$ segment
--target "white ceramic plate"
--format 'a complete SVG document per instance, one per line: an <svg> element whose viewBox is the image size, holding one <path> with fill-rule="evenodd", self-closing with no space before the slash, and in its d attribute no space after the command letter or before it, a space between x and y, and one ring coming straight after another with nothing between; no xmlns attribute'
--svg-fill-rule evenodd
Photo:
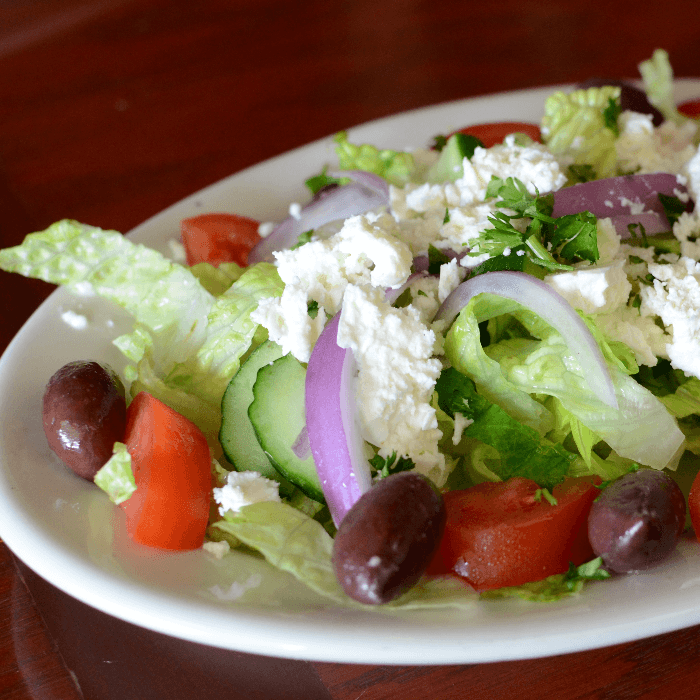
<svg viewBox="0 0 700 700"><path fill-rule="evenodd" d="M41 426L41 399L45 382L64 362L91 357L123 368L119 353L110 345L124 320L115 310L97 301L78 300L59 289L38 309L3 355L0 370L0 536L27 565L62 590L92 606L129 622L188 640L243 651L294 658L344 662L415 664L467 663L535 657L577 651L632 640L700 623L700 546L689 540L682 542L671 561L647 574L620 578L587 588L582 595L553 604L536 604L513 600L478 602L469 610L396 611L346 609L328 603L289 576L237 552L218 561L201 550L177 555L134 546L125 535L120 513L99 490L69 473L49 451ZM131 232L134 238L166 252L168 240L178 235L180 218L207 211L233 211L264 220L281 220L292 201L305 201L303 181L333 159L330 137L273 159L224 180L176 204ZM406 113L349 130L352 140L397 148L426 145L432 136L472 123L505 120L540 121L544 100L555 88L543 88L461 101ZM89 330L77 331L60 320L62 310L73 310L89 318ZM700 80L685 80L677 83L678 100L700 97Z"/></svg>

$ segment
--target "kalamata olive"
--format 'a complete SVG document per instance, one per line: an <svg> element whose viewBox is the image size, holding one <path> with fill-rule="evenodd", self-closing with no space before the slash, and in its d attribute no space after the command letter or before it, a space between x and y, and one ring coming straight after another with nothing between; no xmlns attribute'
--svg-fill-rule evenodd
<svg viewBox="0 0 700 700"><path fill-rule="evenodd" d="M111 456L114 442L124 440L126 421L126 408L123 383L109 366L92 361L76 361L64 365L52 376L47 384L43 399L43 426L50 447L67 466L80 476L88 480L93 480L96 473Z"/></svg>
<svg viewBox="0 0 700 700"><path fill-rule="evenodd" d="M334 543L333 564L336 577L347 594L355 600L368 604L386 603L408 590L424 573L440 542L446 519L444 503L441 495L428 479L414 472L401 472L381 480L361 497L348 512L340 524Z"/></svg>
<svg viewBox="0 0 700 700"><path fill-rule="evenodd" d="M673 551L684 528L686 508L684 497L679 487L673 479L663 472L651 469L642 469L625 475L608 486L594 503L589 514L588 525L589 540L596 555L601 556L607 570L619 573L648 569L660 563Z"/></svg>
<svg viewBox="0 0 700 700"><path fill-rule="evenodd" d="M592 87L615 86L621 88L620 99L620 106L623 111L632 111L644 114L651 114L653 124L658 127L664 120L663 114L655 107L650 103L645 92L627 81L617 79L595 78L590 79L578 84L577 88L584 89Z"/></svg>

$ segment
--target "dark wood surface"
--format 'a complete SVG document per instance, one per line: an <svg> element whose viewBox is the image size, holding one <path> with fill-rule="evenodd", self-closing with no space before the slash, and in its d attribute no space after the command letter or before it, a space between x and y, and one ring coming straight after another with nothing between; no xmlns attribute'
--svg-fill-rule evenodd
<svg viewBox="0 0 700 700"><path fill-rule="evenodd" d="M658 47L667 48L678 76L700 77L700 28L696 0L661 3L509 0L493 3L447 0L305 0L5 0L0 3L0 246L5 247L65 216L124 232L191 192L254 163L352 125L414 107L491 92L581 80L593 76L628 77L637 75L636 65ZM105 616L60 593L16 561L0 541L0 698L29 699L268 698L362 700L430 698L696 698L700 663L700 628L692 628L634 643L555 658L469 666L394 667L286 661L210 649L150 633ZM52 288L0 272L0 351Z"/></svg>

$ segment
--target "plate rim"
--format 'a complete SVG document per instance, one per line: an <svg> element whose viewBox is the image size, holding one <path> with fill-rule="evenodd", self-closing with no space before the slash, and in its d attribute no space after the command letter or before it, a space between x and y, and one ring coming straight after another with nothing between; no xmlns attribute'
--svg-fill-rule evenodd
<svg viewBox="0 0 700 700"><path fill-rule="evenodd" d="M551 624L506 647L497 636L470 643L454 629L445 634L441 628L434 629L444 635L444 643L438 643L432 650L418 642L422 658L406 658L410 646L406 640L389 636L367 645L365 629L358 635L343 627L348 636L343 643L332 644L333 636L320 628L314 616L302 619L272 610L236 608L234 617L252 634L245 639L212 638L207 627L222 610L212 610L207 601L173 598L166 592L167 603L182 614L176 622L141 615L163 600L163 592L136 581L115 578L97 565L61 548L42 553L28 548L23 541L29 534L32 545L41 540L43 533L21 508L17 498L8 500L8 483L3 469L0 479L0 534L14 554L45 579L64 592L106 613L140 626L186 640L244 652L305 660L412 665L434 665L516 660L576 652L647 637L700 623L700 587L693 589L692 604L655 617L643 631L635 620L611 626L603 637L593 627L576 636L568 629L558 633ZM127 234L136 241L149 242L153 232L182 217L185 211L204 212L208 202L217 201L231 184L249 178L255 184L262 173L310 153L313 159L332 150L332 137L328 136L291 150L228 176L176 202L137 226ZM461 109L544 96L558 89L568 89L572 85L562 84L481 95L405 111L347 128L350 138L383 129L404 121L421 121L425 116L440 113L443 120ZM6 372L12 369L31 329L42 322L69 295L65 289L56 289L32 314L12 340L0 359L0 387ZM73 571L99 580L104 586L94 590L82 590L55 572L67 563ZM414 611L415 618L407 628L399 626L392 633L433 629L425 618L425 611ZM674 82L682 97L691 90L700 96L700 79L680 78ZM113 599L124 593L136 593L139 606L115 604ZM497 601L503 610L517 608L517 602ZM290 183L290 192L303 192L303 182ZM293 643L288 640L303 633L304 642ZM0 458L6 457L7 447L4 443L0 445ZM394 614L381 612L385 619L391 619ZM328 608L338 613L339 609L330 604Z"/></svg>

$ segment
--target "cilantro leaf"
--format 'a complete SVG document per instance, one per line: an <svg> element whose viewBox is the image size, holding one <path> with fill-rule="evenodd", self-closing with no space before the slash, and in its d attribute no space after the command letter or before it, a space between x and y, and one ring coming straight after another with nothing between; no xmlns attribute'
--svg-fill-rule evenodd
<svg viewBox="0 0 700 700"><path fill-rule="evenodd" d="M428 270L429 274L434 275L439 274L441 265L449 262L450 258L442 251L430 243L428 250L429 265Z"/></svg>
<svg viewBox="0 0 700 700"><path fill-rule="evenodd" d="M553 218L553 195L530 194L525 185L516 178L502 179L493 176L487 187L487 197L500 197L497 207L514 211L514 215L501 210L488 218L492 228L481 231L478 243L470 254L475 255L486 253L492 256L502 255L523 244L527 247L527 254L529 261L550 271L571 269L570 263L579 260L597 261L599 257L597 245L597 219L589 212L585 212ZM523 226L515 227L513 219L530 219L523 232ZM512 269L506 264L500 269Z"/></svg>
<svg viewBox="0 0 700 700"><path fill-rule="evenodd" d="M622 111L620 100L619 98L610 97L606 107L603 111L603 120L606 128L610 129L616 137L619 135L618 119Z"/></svg>
<svg viewBox="0 0 700 700"><path fill-rule="evenodd" d="M320 174L308 178L305 182L305 186L315 195L325 187L339 185L348 182L348 178L338 178L327 175L327 166L325 166Z"/></svg>

